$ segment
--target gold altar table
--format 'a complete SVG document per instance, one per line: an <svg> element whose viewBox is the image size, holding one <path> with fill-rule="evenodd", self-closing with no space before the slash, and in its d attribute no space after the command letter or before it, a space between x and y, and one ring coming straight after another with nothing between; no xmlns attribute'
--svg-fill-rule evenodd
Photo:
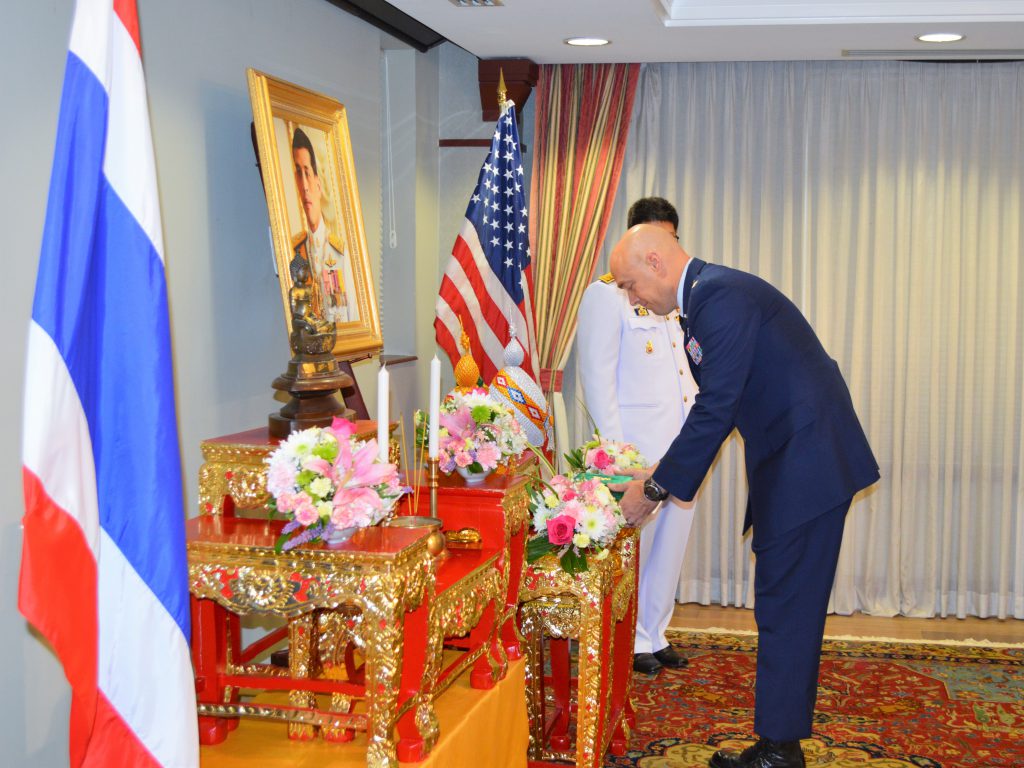
<svg viewBox="0 0 1024 768"><path fill-rule="evenodd" d="M360 530L344 543L318 547L301 547L278 556L273 547L284 523L208 515L187 520L186 529L193 625L193 653L202 744L223 742L240 715L289 720L295 735L309 737L311 725L322 727L328 739L347 740L356 729L368 732L367 766L393 766L397 764L395 731L410 756L423 756L437 737L431 697L421 688L431 669L426 653L430 604L434 591L436 560L428 553L423 531L373 527ZM315 610L350 606L358 611L351 627L365 653L365 679L362 684L319 677L317 644L320 639L312 624ZM238 617L256 612L289 619L290 667L287 671L252 662L267 644L242 649ZM241 689L289 691L289 704L264 707L240 700ZM489 559L464 569L486 571L494 567ZM315 694L330 695L328 707L317 706ZM364 701L366 712L356 714L353 704Z"/></svg>
<svg viewBox="0 0 1024 768"><path fill-rule="evenodd" d="M371 527L358 531L344 544L308 544L279 555L272 548L284 522L234 516L237 510L258 508L267 502L264 460L277 445L264 428L202 442L204 462L200 470L200 516L187 523L190 584L193 600L193 654L196 671L201 743L221 743L242 716L285 720L291 739L313 740L318 733L331 742L352 741L358 731L366 731L365 764L374 767L424 759L439 738L439 728L433 701L470 666L473 687L490 688L505 676L508 663L500 637L500 622L507 614L508 557L489 540L470 550L451 550L433 558L427 551L425 529ZM241 643L240 615L272 614L288 622L245 648ZM287 703L272 706L240 701L240 690L289 691ZM288 670L254 661L288 638ZM375 422L358 422L358 434L365 438L376 434ZM366 661L360 668L353 664L354 649L361 649Z"/></svg>
<svg viewBox="0 0 1024 768"><path fill-rule="evenodd" d="M636 718L631 700L633 651L636 622L636 595L639 529L623 528L605 560L588 559L589 570L569 576L551 554L527 565L520 594L519 627L524 637L530 742L531 766L547 766L551 760L572 762L579 768L599 768L609 747L614 754L624 754ZM572 677L569 639L578 641L577 675ZM575 712L575 747L572 743L571 720ZM550 673L545 675L545 658L550 663Z"/></svg>
<svg viewBox="0 0 1024 768"><path fill-rule="evenodd" d="M436 516L440 518L451 548L491 548L501 553L498 564L504 598L497 619L503 647L508 658L514 660L522 657L519 633L516 626L516 617L525 560L525 541L529 534L528 473L534 468L536 460L531 456L524 459L508 473L492 473L480 484L469 485L458 475L438 475ZM406 471L405 483L415 488L414 493L403 498L399 504L396 514L429 515L429 487L423 471L417 474Z"/></svg>

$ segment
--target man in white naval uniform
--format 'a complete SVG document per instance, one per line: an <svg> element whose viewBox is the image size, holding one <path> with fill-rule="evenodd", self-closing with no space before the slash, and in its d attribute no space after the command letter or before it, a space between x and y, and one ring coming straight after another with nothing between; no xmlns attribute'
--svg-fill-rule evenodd
<svg viewBox="0 0 1024 768"><path fill-rule="evenodd" d="M676 312L666 318L630 304L626 293L617 287L610 273L588 286L583 296L578 317L577 350L586 406L603 438L632 442L649 462L659 459L679 432L698 391L686 360L683 335ZM634 670L652 675L663 667L680 668L688 662L668 644L664 633L672 617L683 557L694 516L693 502L680 506L668 501L641 529L637 627L634 651ZM675 235L679 217L672 205L661 197L638 199L629 210L627 226L652 222Z"/></svg>
<svg viewBox="0 0 1024 768"><path fill-rule="evenodd" d="M306 230L292 237L293 258L290 267L293 283L298 263L306 263L310 275L314 294L311 310L317 316L335 323L342 323L359 320L358 308L354 302L354 282L350 257L344 251L340 240L328 230L322 214L322 188L312 144L305 132L300 128L296 128L292 142L292 152L297 189L306 219Z"/></svg>

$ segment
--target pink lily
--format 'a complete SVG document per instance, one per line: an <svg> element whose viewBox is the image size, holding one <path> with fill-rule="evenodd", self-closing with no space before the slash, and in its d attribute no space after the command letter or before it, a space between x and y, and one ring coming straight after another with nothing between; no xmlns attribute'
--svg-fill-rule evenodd
<svg viewBox="0 0 1024 768"><path fill-rule="evenodd" d="M472 435L476 428L476 423L472 416L472 414L468 408L461 408L452 414L441 414L439 418L439 424L448 430L450 435L461 438L466 438Z"/></svg>

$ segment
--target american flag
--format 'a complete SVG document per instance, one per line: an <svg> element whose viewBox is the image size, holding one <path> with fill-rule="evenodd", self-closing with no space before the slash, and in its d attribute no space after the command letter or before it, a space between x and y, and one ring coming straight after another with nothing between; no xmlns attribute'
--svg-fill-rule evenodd
<svg viewBox="0 0 1024 768"><path fill-rule="evenodd" d="M437 343L446 351L454 367L462 353L458 346L461 321L471 343L471 349L485 383L489 383L496 372L504 366L503 351L513 328L517 338L523 343L525 355L522 367L536 379L536 347L532 299L533 289L524 176L514 104L508 101L494 131L489 152L480 173L441 285L434 324Z"/></svg>
<svg viewBox="0 0 1024 768"><path fill-rule="evenodd" d="M19 597L19 610L48 640L62 664L72 692L69 737L70 766L199 766L195 686L189 649L190 617L182 492L161 225L136 9L134 0L78 0L71 37L28 344L22 454L25 503Z"/></svg>

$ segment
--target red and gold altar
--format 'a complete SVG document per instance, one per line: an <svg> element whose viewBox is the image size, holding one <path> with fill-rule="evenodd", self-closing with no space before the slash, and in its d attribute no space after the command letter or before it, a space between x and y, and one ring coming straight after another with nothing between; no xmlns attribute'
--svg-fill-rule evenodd
<svg viewBox="0 0 1024 768"><path fill-rule="evenodd" d="M427 529L384 525L361 529L344 542L305 544L280 554L273 548L283 523L266 519L265 459L278 444L263 428L202 442L198 516L188 521L187 538L193 618L193 646L203 765L224 768L268 764L393 767L405 762L425 766L526 766L528 758L597 767L608 748L624 747L633 713L629 700L635 610L636 534L624 531L608 558L571 577L551 562L524 563L525 542L529 535L528 462L511 472L496 473L472 487L456 476L438 478L434 511L449 544L439 553ZM395 517L431 515L429 477L407 472L406 481L415 488L396 508ZM571 676L568 637L579 642L578 673ZM243 626L255 621L260 620L262 636L243 643ZM287 667L268 662L269 652L286 646ZM375 436L375 422L358 422L359 435Z"/></svg>

